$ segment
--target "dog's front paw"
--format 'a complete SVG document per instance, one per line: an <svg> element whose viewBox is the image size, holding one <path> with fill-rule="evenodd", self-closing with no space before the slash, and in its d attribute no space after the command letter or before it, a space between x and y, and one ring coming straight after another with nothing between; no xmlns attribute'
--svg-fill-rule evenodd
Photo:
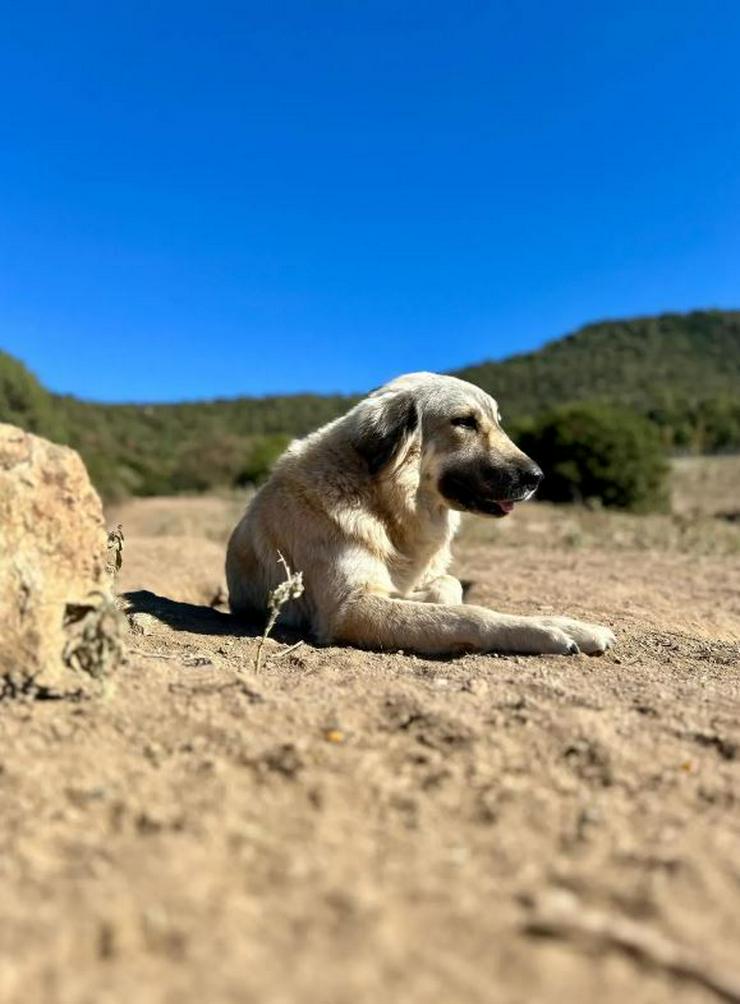
<svg viewBox="0 0 740 1004"><path fill-rule="evenodd" d="M574 640L581 652L591 655L601 655L617 643L615 636L609 628L600 625L564 617L549 617L538 619L552 627L558 628Z"/></svg>
<svg viewBox="0 0 740 1004"><path fill-rule="evenodd" d="M494 636L486 646L487 651L509 652L526 655L577 655L580 650L576 640L567 632L554 624L548 623L543 619L529 618L515 625L504 634L498 629Z"/></svg>

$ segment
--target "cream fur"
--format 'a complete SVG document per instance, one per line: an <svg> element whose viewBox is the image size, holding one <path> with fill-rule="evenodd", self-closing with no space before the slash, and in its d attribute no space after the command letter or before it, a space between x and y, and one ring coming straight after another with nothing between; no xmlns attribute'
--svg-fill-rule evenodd
<svg viewBox="0 0 740 1004"><path fill-rule="evenodd" d="M526 460L501 430L496 402L477 388L454 378L428 374L409 374L380 389L343 416L305 438L292 443L252 501L229 541L226 565L231 607L235 613L265 611L267 595L285 576L277 554L282 552L291 568L304 572L305 594L285 607L283 622L312 631L321 642L340 641L362 646L440 654L471 650L530 653L600 653L614 643L609 629L564 618L531 618L495 613L485 608L463 604L460 583L448 573L451 543L459 525L459 515L438 491L439 472L470 448L471 433L450 427L450 419L460 408L473 409L480 422L475 448L493 457ZM393 452L378 472L369 472L365 450L378 448ZM408 425L392 436L387 429L397 412Z"/></svg>

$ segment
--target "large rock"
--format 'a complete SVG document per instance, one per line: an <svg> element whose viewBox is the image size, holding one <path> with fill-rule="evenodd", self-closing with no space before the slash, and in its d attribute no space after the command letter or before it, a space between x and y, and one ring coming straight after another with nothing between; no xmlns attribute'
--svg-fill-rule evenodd
<svg viewBox="0 0 740 1004"><path fill-rule="evenodd" d="M110 596L105 564L106 534L101 503L89 480L84 464L74 450L54 444L9 425L0 423L0 695L80 686L87 674L100 676L120 648L116 636L116 615Z"/></svg>

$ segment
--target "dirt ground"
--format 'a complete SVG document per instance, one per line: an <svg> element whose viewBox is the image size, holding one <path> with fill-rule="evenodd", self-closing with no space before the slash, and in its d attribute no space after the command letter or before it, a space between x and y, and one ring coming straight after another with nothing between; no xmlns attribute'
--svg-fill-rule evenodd
<svg viewBox="0 0 740 1004"><path fill-rule="evenodd" d="M473 600L515 612L556 611L603 621L614 628L620 644L602 659L468 656L445 660L317 646L291 635L267 641L263 670L254 672L257 630L237 624L220 608L223 544L243 498L134 500L108 514L127 534L119 589L126 594L131 625L129 662L92 700L5 701L1 706L0 1000L13 1004L106 1004L110 1002L309 1004L497 1004L740 1001L740 814L737 783L740 754L740 458L677 464L673 516L638 517L529 504L504 521L467 523L457 549L457 566Z"/></svg>

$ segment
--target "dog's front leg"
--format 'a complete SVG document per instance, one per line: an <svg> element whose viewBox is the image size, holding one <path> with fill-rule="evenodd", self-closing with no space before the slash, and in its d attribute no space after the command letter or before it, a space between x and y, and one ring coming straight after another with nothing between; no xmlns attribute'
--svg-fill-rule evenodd
<svg viewBox="0 0 740 1004"><path fill-rule="evenodd" d="M408 595L408 599L428 603L437 603L455 606L463 603L463 592L461 583L453 576L444 574L424 583L419 589L414 590Z"/></svg>
<svg viewBox="0 0 740 1004"><path fill-rule="evenodd" d="M346 597L317 630L317 634L327 641L341 641L366 647L384 649L402 649L423 654L454 654L463 651L480 651L528 654L575 654L580 651L578 641L564 629L541 619L499 614L478 606L427 603L393 597L388 594L358 589ZM604 649L611 643L604 638ZM590 651L604 651L594 646Z"/></svg>

